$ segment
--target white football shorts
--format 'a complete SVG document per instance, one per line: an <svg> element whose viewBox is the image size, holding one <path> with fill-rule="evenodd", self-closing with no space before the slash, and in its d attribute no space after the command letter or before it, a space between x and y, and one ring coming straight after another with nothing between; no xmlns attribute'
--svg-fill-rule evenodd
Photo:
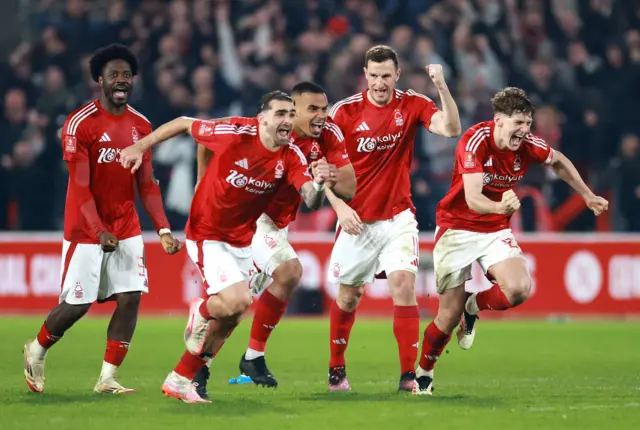
<svg viewBox="0 0 640 430"><path fill-rule="evenodd" d="M213 295L236 283L245 282L248 284L253 268L253 262L252 258L251 247L237 248L223 242L211 240L198 241L186 240L186 244L187 252L189 256L199 269L203 279L204 286L208 295Z"/></svg>
<svg viewBox="0 0 640 430"><path fill-rule="evenodd" d="M148 281L143 240L141 235L137 235L120 241L115 251L108 253L103 252L99 244L85 244L63 240L61 279L62 292L59 297L59 303L66 302L73 305L80 304L86 304L106 300L115 294L138 291L148 293Z"/></svg>
<svg viewBox="0 0 640 430"><path fill-rule="evenodd" d="M472 278L471 273L471 264L477 260L485 274L491 266L501 261L511 258L524 258L522 251L516 241L510 228L494 232L485 233L451 229L442 230L436 226L435 236L437 240L433 250L434 267L437 291L440 295L447 289L458 287Z"/></svg>
<svg viewBox="0 0 640 430"><path fill-rule="evenodd" d="M345 233L339 226L336 241L332 251L329 268L329 281L333 283L338 282L343 285L357 287L374 281L375 277L383 272L387 275L395 271L402 270L416 274L418 269L419 255L418 226L412 209L408 209L387 220L364 223L364 231L356 236Z"/></svg>

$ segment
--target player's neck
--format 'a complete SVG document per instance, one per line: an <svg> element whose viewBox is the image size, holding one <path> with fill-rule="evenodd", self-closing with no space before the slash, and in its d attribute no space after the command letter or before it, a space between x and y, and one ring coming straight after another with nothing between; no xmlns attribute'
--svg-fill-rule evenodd
<svg viewBox="0 0 640 430"><path fill-rule="evenodd" d="M276 143L274 138L269 137L267 131L260 124L259 129L259 139L261 143L266 149L270 151L275 152L279 147Z"/></svg>
<svg viewBox="0 0 640 430"><path fill-rule="evenodd" d="M503 150L507 149L507 146L508 140L494 135L494 141L497 148L502 151Z"/></svg>
<svg viewBox="0 0 640 430"><path fill-rule="evenodd" d="M370 90L367 90L367 98L370 103L377 107L383 107L389 105L392 99L391 97L383 103L381 104L375 101L372 95Z"/></svg>
<svg viewBox="0 0 640 430"><path fill-rule="evenodd" d="M121 115L125 112L126 106L126 104L121 106L115 106L108 101L104 95L102 95L99 100L99 102L102 108L108 113L112 115Z"/></svg>
<svg viewBox="0 0 640 430"><path fill-rule="evenodd" d="M294 123L293 131L295 134L297 138L299 138L304 139L309 137L303 130L301 127L297 126Z"/></svg>

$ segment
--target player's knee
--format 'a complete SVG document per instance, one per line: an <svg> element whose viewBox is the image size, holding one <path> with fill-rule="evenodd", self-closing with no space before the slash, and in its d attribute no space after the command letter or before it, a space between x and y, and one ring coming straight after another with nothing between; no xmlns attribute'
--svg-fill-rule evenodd
<svg viewBox="0 0 640 430"><path fill-rule="evenodd" d="M277 286L283 289L286 294L291 294L295 288L300 283L302 276L302 267L298 259L293 259L280 264L273 273L274 287Z"/></svg>
<svg viewBox="0 0 640 430"><path fill-rule="evenodd" d="M516 306L522 303L529 297L531 290L531 280L529 276L520 276L522 277L515 278L508 281L503 285L501 286L507 298L512 306Z"/></svg>
<svg viewBox="0 0 640 430"><path fill-rule="evenodd" d="M249 291L247 290L244 294L240 293L235 295L226 305L227 313L226 317L233 319L239 319L248 309L252 303L252 299Z"/></svg>
<svg viewBox="0 0 640 430"><path fill-rule="evenodd" d="M346 311L352 311L356 309L364 293L364 286L347 286L341 285L339 289L338 294L336 298L337 303L340 308Z"/></svg>
<svg viewBox="0 0 640 430"><path fill-rule="evenodd" d="M415 303L415 275L404 271L398 271L393 273L393 275L389 277L389 284L394 302L397 305L411 305Z"/></svg>

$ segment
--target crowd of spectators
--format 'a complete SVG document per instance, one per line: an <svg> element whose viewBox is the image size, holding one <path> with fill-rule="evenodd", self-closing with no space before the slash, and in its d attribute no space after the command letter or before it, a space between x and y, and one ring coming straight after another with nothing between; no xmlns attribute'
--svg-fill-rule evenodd
<svg viewBox="0 0 640 430"><path fill-rule="evenodd" d="M636 118L640 109L640 0L589 0L93 0L34 0L24 3L30 18L28 36L17 46L0 66L0 158L0 229L37 231L61 229L67 177L60 149L59 130L69 112L100 94L88 71L88 59L94 49L116 41L131 46L140 59L141 69L130 103L156 126L182 114L202 118L255 114L255 104L261 94L272 89L288 89L301 80L315 80L325 88L332 103L366 88L362 70L364 52L374 44L385 43L398 50L403 71L398 88L411 88L438 101L437 93L424 70L425 64L440 63L460 110L463 128L492 117L490 97L496 90L509 85L523 87L537 106L533 131L572 159L588 182L613 200L611 223L616 229L640 231L640 121ZM432 230L435 206L448 188L456 141L420 131L416 139L411 182L421 230ZM195 181L195 146L189 138L179 137L159 147L153 158L174 229L180 229L186 218ZM552 211L570 196L569 189L545 169L531 171L522 184L538 192ZM585 214L567 225L569 230L593 230L593 218ZM525 230L540 228L532 209L525 204L522 225Z"/></svg>

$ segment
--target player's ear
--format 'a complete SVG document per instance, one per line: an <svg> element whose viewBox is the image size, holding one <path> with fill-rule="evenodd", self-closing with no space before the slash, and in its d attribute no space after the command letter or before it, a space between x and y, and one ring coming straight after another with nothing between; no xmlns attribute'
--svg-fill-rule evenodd
<svg viewBox="0 0 640 430"><path fill-rule="evenodd" d="M399 67L396 71L396 77L395 81L398 82L399 79L401 74L401 70Z"/></svg>

